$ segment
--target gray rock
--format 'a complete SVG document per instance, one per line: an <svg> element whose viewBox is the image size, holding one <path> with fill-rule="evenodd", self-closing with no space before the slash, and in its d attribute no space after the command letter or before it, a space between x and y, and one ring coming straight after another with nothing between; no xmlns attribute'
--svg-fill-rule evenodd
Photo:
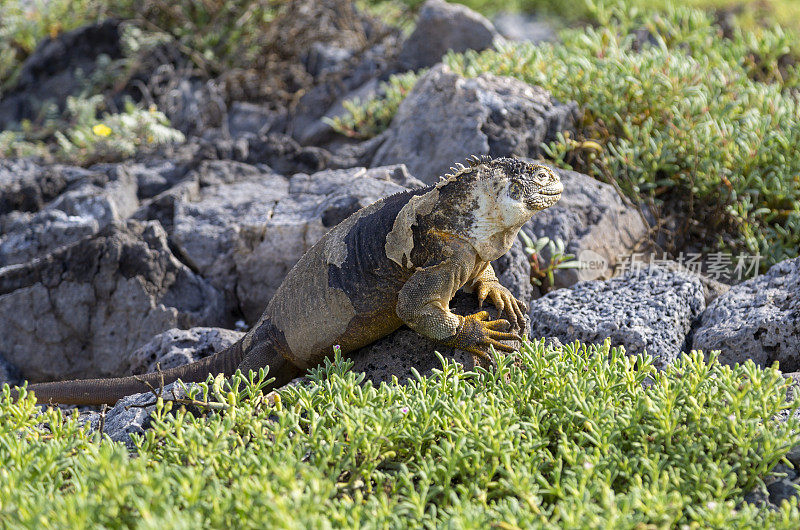
<svg viewBox="0 0 800 530"><path fill-rule="evenodd" d="M299 100L290 124L291 136L304 145L321 145L336 137L331 127L323 120L344 114L343 102L355 98L367 99L375 93L380 80L387 77L390 67L391 59L396 55L395 42L398 37L395 31L389 31L382 41L362 52L340 48L330 43L318 43L313 47L309 59L309 67L318 70L318 84L310 88Z"/></svg>
<svg viewBox="0 0 800 530"><path fill-rule="evenodd" d="M86 81L97 69L97 60L102 54L114 60L122 56L120 22L116 20L106 20L97 24L89 25L63 33L54 38L46 38L39 43L34 51L23 63L16 85L6 92L0 100L0 130L11 128L25 119L34 120L46 102L55 103L59 108L64 109L67 96L77 95L86 88Z"/></svg>
<svg viewBox="0 0 800 530"><path fill-rule="evenodd" d="M58 165L41 166L31 161L24 159L14 159L8 160L0 159L0 216L16 211L27 212L35 212L40 210L64 191L78 185L89 183L99 186L104 185L109 179L102 173L75 167Z"/></svg>
<svg viewBox="0 0 800 530"><path fill-rule="evenodd" d="M247 154L241 160L251 164L266 164L276 172L281 174L288 175L300 172L312 172L319 171L329 166L331 161L331 154L323 149L316 147L303 147L292 138L281 134L272 133L267 135L255 136L246 136L242 138L247 141Z"/></svg>
<svg viewBox="0 0 800 530"><path fill-rule="evenodd" d="M795 470L800 470L800 445L796 445L787 453L786 458L790 463L794 466Z"/></svg>
<svg viewBox="0 0 800 530"><path fill-rule="evenodd" d="M111 223L121 221L128 217L138 207L136 178L123 173L118 178L108 181L103 188L87 182L72 187L63 193L41 210L35 213L14 212L0 219L0 266L23 263L92 235Z"/></svg>
<svg viewBox="0 0 800 530"><path fill-rule="evenodd" d="M255 104L246 102L233 102L230 106L227 116L227 123L228 133L233 137L237 137L249 133L258 136L279 130L285 124L286 116L284 111L273 110L265 106Z"/></svg>
<svg viewBox="0 0 800 530"><path fill-rule="evenodd" d="M603 183L577 172L554 168L565 188L561 198L554 206L535 214L522 230L534 240L546 236L552 239L561 239L565 244L566 252L575 255L587 269L562 269L555 272L555 287L568 287L580 281L611 278L615 266L628 255L647 234L648 228L636 210L622 202L618 194L611 185ZM550 256L542 255L549 262Z"/></svg>
<svg viewBox="0 0 800 530"><path fill-rule="evenodd" d="M236 138L231 138L218 130L210 130L202 137L190 137L181 145L162 146L161 151L172 159L196 166L203 161L215 160L240 162L261 167L269 167L271 171L286 175L297 173L312 173L327 168L348 168L369 163L376 147L367 155L361 144L371 145L370 141L358 144L346 154L341 155L320 147L310 146L302 146L291 137L277 133L257 135L247 132Z"/></svg>
<svg viewBox="0 0 800 530"><path fill-rule="evenodd" d="M254 180L264 176L273 174L270 167L262 165L253 165L245 163L223 160L210 160L202 162L198 168L189 174L188 180L196 181L201 188L205 188Z"/></svg>
<svg viewBox="0 0 800 530"><path fill-rule="evenodd" d="M128 396L120 400L110 409L106 413L103 423L103 431L112 441L124 443L129 451L135 451L135 446L130 438L131 434L142 435L151 425L151 415L155 408L156 395L150 392ZM164 386L161 395L165 400L173 398L186 398L185 385L181 382L175 382ZM92 421L93 427L96 421Z"/></svg>
<svg viewBox="0 0 800 530"><path fill-rule="evenodd" d="M781 478L767 485L767 490L769 494L769 501L773 504L779 506L784 500L788 500L798 495L798 487L787 478Z"/></svg>
<svg viewBox="0 0 800 530"><path fill-rule="evenodd" d="M568 289L556 290L533 302L530 309L531 337L556 337L566 344L578 340L589 343L601 343L610 336L612 346L623 345L629 354L647 353L653 356L656 368L663 369L674 361L682 350L687 351L685 340L691 329L692 325L705 307L702 286L697 278L684 273L668 271L657 267L650 267L609 280L581 282Z"/></svg>
<svg viewBox="0 0 800 530"><path fill-rule="evenodd" d="M372 166L405 163L411 172L426 183L433 183L456 162L465 160L469 155L516 156L535 157L539 155L541 143L555 139L557 132L572 129L578 111L575 103L562 104L553 99L543 88L531 86L514 78L484 74L476 78L465 79L453 73L445 65L439 65L423 75L399 108L388 130L381 135L383 142L378 149L372 162Z"/></svg>
<svg viewBox="0 0 800 530"><path fill-rule="evenodd" d="M743 496L743 502L755 505L757 507L765 507L771 510L775 511L779 508L770 502L770 498L769 493L764 486L758 486Z"/></svg>
<svg viewBox="0 0 800 530"><path fill-rule="evenodd" d="M154 335L170 328L220 324L224 307L220 293L174 258L167 244L166 234L158 223L128 221L121 225L110 225L94 236L25 264L13 265L0 269L0 352L20 369L25 378L33 382L74 378L115 376L122 375L128 364L126 354L141 346Z"/></svg>
<svg viewBox="0 0 800 530"><path fill-rule="evenodd" d="M189 170L189 165L178 163L172 160L155 158L150 158L141 162L128 162L117 164L100 164L94 165L90 169L96 171L102 171L107 174L111 181L123 181L134 180L136 187L136 192L138 199L145 199L153 197L169 189L185 177Z"/></svg>
<svg viewBox="0 0 800 530"><path fill-rule="evenodd" d="M197 78L186 78L175 74L168 82L166 86L158 87L155 99L157 105L169 118L171 126L183 132L186 136L195 135L202 135L205 130L218 128L224 123L227 111L227 106L224 95L219 84L212 81L207 81Z"/></svg>
<svg viewBox="0 0 800 530"><path fill-rule="evenodd" d="M659 262L659 266L672 270L688 273L696 276L703 286L706 306L708 306L712 301L728 292L731 286L696 271L692 270L677 262L663 260Z"/></svg>
<svg viewBox="0 0 800 530"><path fill-rule="evenodd" d="M344 105L346 101L367 101L378 94L379 82L377 78L372 78L362 85L349 92L337 100L326 110L322 116L315 120L305 124L301 129L299 120L294 120L298 128L294 131L294 136L300 144L307 145L323 142L329 139L333 134L333 129L327 120L332 120L338 117L343 116L348 112Z"/></svg>
<svg viewBox="0 0 800 530"><path fill-rule="evenodd" d="M351 49L324 42L313 42L304 62L308 73L317 78L323 75L332 73L341 69L342 64L352 58L355 52Z"/></svg>
<svg viewBox="0 0 800 530"><path fill-rule="evenodd" d="M503 12L496 15L492 21L495 26L501 35L509 40L518 41L529 41L533 43L540 43L546 41L555 41L557 38L557 33L551 24L533 14L523 13Z"/></svg>
<svg viewBox="0 0 800 530"><path fill-rule="evenodd" d="M150 220L158 220L168 233L173 234L176 217L176 212L180 212L184 205L200 201L201 197L200 188L209 188L251 180L256 180L262 176L273 173L268 166L260 165L253 165L225 160L208 160L200 163L197 169L189 172L187 176L174 186L154 197L142 202L142 206L133 214L132 218L143 221ZM181 255L181 259L191 263L191 258L181 254L181 247L174 248Z"/></svg>
<svg viewBox="0 0 800 530"><path fill-rule="evenodd" d="M450 4L442 0L427 0L420 11L415 29L404 43L400 53L399 60L406 69L415 70L432 66L440 61L441 57L449 50L460 52L471 50L480 51L491 47L501 38L489 20L465 6L457 4Z"/></svg>
<svg viewBox="0 0 800 530"><path fill-rule="evenodd" d="M194 362L223 350L241 338L245 333L221 328L215 328L196 327L187 330L183 330L174 328L153 337L150 341L130 355L130 363L129 374L143 374L157 371L160 365L160 370L166 370Z"/></svg>
<svg viewBox="0 0 800 530"><path fill-rule="evenodd" d="M197 173L193 174L174 186L150 199L142 201L141 206L132 214L131 218L140 221L147 221L149 220L158 221L168 233L172 232L175 215L175 205L182 201L188 201L195 200L199 197L200 183L199 177Z"/></svg>
<svg viewBox="0 0 800 530"><path fill-rule="evenodd" d="M253 172L244 178L200 188L196 198L190 195L174 203L174 213L171 232L171 241L184 262L204 276L217 288L226 294L227 305L230 312L240 305L236 298L237 282L247 281L245 275L237 269L236 252L246 251L253 233L265 232L279 201L287 196L289 187L288 179L280 175L259 173L254 167L230 162L203 165L200 178L205 178L202 170L211 167L217 168L233 166L238 169L250 168ZM269 257L279 259L277 255ZM276 254L282 253L276 249Z"/></svg>
<svg viewBox="0 0 800 530"><path fill-rule="evenodd" d="M11 386L22 384L22 377L16 366L9 362L0 354L0 390L5 383Z"/></svg>
<svg viewBox="0 0 800 530"><path fill-rule="evenodd" d="M693 348L707 352L721 350L720 361L728 364L743 363L749 358L762 367L770 366L777 360L780 364L780 369L786 373L800 370L800 263L800 257L776 264L764 274L735 286L714 301L704 312L699 326L694 335Z"/></svg>

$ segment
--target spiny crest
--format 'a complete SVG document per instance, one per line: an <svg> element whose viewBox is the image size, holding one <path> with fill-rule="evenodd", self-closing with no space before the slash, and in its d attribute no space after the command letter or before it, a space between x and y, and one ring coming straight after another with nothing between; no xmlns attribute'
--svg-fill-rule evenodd
<svg viewBox="0 0 800 530"><path fill-rule="evenodd" d="M488 155L472 155L466 160L470 167L474 167L478 165L490 162L494 159Z"/></svg>
<svg viewBox="0 0 800 530"><path fill-rule="evenodd" d="M438 188L466 174L471 173L479 166L490 162L494 159L488 155L472 155L466 160L467 165L460 163L456 163L456 165L449 168L449 172L444 174L440 179L436 186Z"/></svg>

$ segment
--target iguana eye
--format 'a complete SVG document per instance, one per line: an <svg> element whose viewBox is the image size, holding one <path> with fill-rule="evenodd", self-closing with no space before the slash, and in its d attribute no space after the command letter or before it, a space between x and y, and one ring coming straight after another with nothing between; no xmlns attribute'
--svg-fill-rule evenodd
<svg viewBox="0 0 800 530"><path fill-rule="evenodd" d="M516 181L512 181L510 185L509 184L509 189L508 193L510 198L514 200L519 200L522 195L524 188L522 184Z"/></svg>
<svg viewBox="0 0 800 530"><path fill-rule="evenodd" d="M543 170L539 170L533 177L534 183L540 186L542 186L546 183L549 178L549 176L547 172Z"/></svg>

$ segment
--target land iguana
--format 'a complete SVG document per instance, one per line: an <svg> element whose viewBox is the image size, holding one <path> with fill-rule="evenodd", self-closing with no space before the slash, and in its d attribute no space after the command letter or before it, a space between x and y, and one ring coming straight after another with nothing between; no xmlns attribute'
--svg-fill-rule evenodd
<svg viewBox="0 0 800 530"><path fill-rule="evenodd" d="M489 346L505 352L513 351L503 340L522 340L512 329L521 327L526 309L498 280L490 262L507 253L523 224L536 212L557 203L563 188L556 174L547 167L510 158L471 157L466 167L460 163L434 185L393 194L357 211L333 228L304 254L288 274L256 324L240 340L219 353L193 363L165 371L137 376L42 383L28 386L40 403L110 404L127 395L148 391L148 387L181 379L186 382L204 381L209 373L231 375L238 369L244 372L268 366L275 387L284 384L319 363L339 345L343 353L351 352L387 335L404 324L429 339L488 359ZM450 311L449 302L461 287L476 293L480 308L488 297L504 319L491 320L485 310L463 317Z"/></svg>

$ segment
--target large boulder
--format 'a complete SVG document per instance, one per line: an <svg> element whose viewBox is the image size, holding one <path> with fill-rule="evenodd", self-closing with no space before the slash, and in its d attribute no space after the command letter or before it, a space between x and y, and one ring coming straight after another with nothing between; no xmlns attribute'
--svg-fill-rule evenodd
<svg viewBox="0 0 800 530"><path fill-rule="evenodd" d="M129 222L110 225L96 235L27 263L0 268L0 354L19 368L25 378L33 382L88 377L118 376L124 374L128 366L127 353L141 346L157 333L176 327L185 328L198 325L218 325L224 318L221 294L175 258L169 248L166 234L158 223Z"/></svg>
<svg viewBox="0 0 800 530"><path fill-rule="evenodd" d="M635 248L637 244L647 236L648 226L636 210L623 202L614 188L610 185L573 171L553 168L557 172L565 190L557 204L538 213L523 227L523 231L534 240L543 237L563 240L567 254L572 254L583 263L584 269L560 269L555 272L555 287L568 287L580 281L611 278L616 265ZM543 255L547 261L551 256Z"/></svg>
<svg viewBox="0 0 800 530"><path fill-rule="evenodd" d="M766 367L778 361L783 372L794 372L800 370L800 257L775 264L764 275L753 278L733 287L725 294L713 301L703 314L700 324L694 335L693 348L707 352L721 350L720 361L731 364L744 362L750 358L758 365Z"/></svg>
<svg viewBox="0 0 800 530"><path fill-rule="evenodd" d="M432 66L440 61L442 57L447 51L462 52L469 50L480 51L491 47L501 38L489 20L463 5L447 3L443 0L427 0L420 11L414 31L405 41L400 53L399 59L403 67L410 70L415 70Z"/></svg>
<svg viewBox="0 0 800 530"><path fill-rule="evenodd" d="M423 75L400 106L388 130L381 135L382 143L371 162L373 166L404 163L412 174L429 184L434 183L455 163L473 155L537 157L541 152L541 144L555 139L558 132L572 129L578 113L577 103L560 103L541 87L534 87L514 78L484 74L476 78L467 79L455 74L444 65L439 65Z"/></svg>
<svg viewBox="0 0 800 530"><path fill-rule="evenodd" d="M556 290L533 302L529 313L531 320L531 338L555 337L565 344L577 340L588 343L600 343L610 337L612 346L624 346L629 354L647 353L654 357L654 365L659 369L663 369L674 361L682 351L688 351L687 337L690 333L693 325L705 306L703 286L696 276L655 267L648 267L610 280L581 282L570 288Z"/></svg>
<svg viewBox="0 0 800 530"><path fill-rule="evenodd" d="M242 244L242 233L255 226L264 227L273 215L276 204L288 194L288 179L273 173L262 173L257 167L231 162L217 162L203 165L199 171L201 179L207 178L215 184L199 188L198 194L178 195L178 201L174 203L171 236L171 240L184 261L210 281L216 287L226 293L229 307L239 306L235 296L237 282L245 279L236 269L235 254ZM225 181L227 176L236 180Z"/></svg>
<svg viewBox="0 0 800 530"><path fill-rule="evenodd" d="M403 166L366 169L327 170L310 175L300 173L288 178L272 173L264 173L256 167L227 162L204 165L199 171L201 180L210 170L235 165L240 176L233 181L219 181L209 186L200 186L196 194L189 190L179 196L173 206L172 241L184 260L228 295L228 301L241 311L249 323L256 321L288 272L298 259L332 227L350 214L380 198L422 184L407 173Z"/></svg>

